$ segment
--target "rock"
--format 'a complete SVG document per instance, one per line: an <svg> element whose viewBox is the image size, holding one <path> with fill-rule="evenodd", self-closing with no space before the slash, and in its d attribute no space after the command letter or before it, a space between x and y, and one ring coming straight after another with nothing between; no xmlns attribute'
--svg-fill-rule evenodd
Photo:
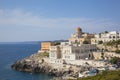
<svg viewBox="0 0 120 80"><path fill-rule="evenodd" d="M35 54L31 56L18 61L16 61L12 66L11 64L11 68L18 71L28 72L32 73L30 72L35 73L45 73L49 75L58 77L67 76L77 77L76 71L72 70L74 69L70 69L68 68L69 69L64 69L64 66L63 69L61 69L57 68L57 69L53 67L55 65L51 65L51 64L44 61L44 59L40 59L38 55L41 55L39 54Z"/></svg>

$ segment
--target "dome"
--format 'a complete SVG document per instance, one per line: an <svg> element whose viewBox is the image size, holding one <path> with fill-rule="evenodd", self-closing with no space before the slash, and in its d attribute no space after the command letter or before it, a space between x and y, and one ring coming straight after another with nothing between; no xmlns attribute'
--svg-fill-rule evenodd
<svg viewBox="0 0 120 80"><path fill-rule="evenodd" d="M77 33L78 32L82 32L82 30L79 26L78 28L76 28Z"/></svg>

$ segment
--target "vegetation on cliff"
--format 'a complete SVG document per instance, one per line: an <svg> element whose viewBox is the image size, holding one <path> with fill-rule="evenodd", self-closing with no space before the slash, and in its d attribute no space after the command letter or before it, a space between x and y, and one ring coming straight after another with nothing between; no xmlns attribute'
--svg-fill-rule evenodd
<svg viewBox="0 0 120 80"><path fill-rule="evenodd" d="M120 54L120 50L116 50L115 53Z"/></svg>
<svg viewBox="0 0 120 80"><path fill-rule="evenodd" d="M87 78L80 78L76 80L120 80L120 70L115 70L117 71L104 71L101 73L95 76L85 77ZM74 79L70 79L68 80L72 80Z"/></svg>
<svg viewBox="0 0 120 80"><path fill-rule="evenodd" d="M43 55L43 57L49 57L49 53L47 52L42 53Z"/></svg>
<svg viewBox="0 0 120 80"><path fill-rule="evenodd" d="M118 45L120 45L120 39L118 40L115 41L115 40L104 43L104 44L108 46L112 46L118 48Z"/></svg>
<svg viewBox="0 0 120 80"><path fill-rule="evenodd" d="M119 62L120 58L118 57L112 57L110 61L112 64L117 64Z"/></svg>

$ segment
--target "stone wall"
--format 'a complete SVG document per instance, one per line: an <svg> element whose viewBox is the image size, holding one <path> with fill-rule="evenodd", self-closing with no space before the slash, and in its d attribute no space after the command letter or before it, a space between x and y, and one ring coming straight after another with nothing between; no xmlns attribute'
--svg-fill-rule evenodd
<svg viewBox="0 0 120 80"><path fill-rule="evenodd" d="M105 55L103 55L106 60L106 58L110 59L112 57L120 57L120 54L116 54L115 52L104 52L103 54ZM101 52L93 52L94 59L98 60L101 59L103 58L100 56L102 56Z"/></svg>
<svg viewBox="0 0 120 80"><path fill-rule="evenodd" d="M66 64L76 65L80 66L78 65L84 66L88 66L99 67L103 67L107 64L105 62L101 61L89 60L66 60L66 62L65 60Z"/></svg>

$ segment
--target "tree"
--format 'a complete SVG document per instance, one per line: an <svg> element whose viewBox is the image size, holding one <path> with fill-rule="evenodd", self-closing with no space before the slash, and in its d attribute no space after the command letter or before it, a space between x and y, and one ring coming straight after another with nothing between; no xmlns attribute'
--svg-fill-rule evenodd
<svg viewBox="0 0 120 80"><path fill-rule="evenodd" d="M120 50L119 51L118 49L114 52L120 54Z"/></svg>
<svg viewBox="0 0 120 80"><path fill-rule="evenodd" d="M101 58L104 59L104 53L102 51L101 56Z"/></svg>
<svg viewBox="0 0 120 80"><path fill-rule="evenodd" d="M98 44L103 44L103 41L98 41Z"/></svg>
<svg viewBox="0 0 120 80"><path fill-rule="evenodd" d="M108 31L105 31L105 33L108 33Z"/></svg>
<svg viewBox="0 0 120 80"><path fill-rule="evenodd" d="M44 52L43 55L44 56L49 57L49 53L48 52Z"/></svg>
<svg viewBox="0 0 120 80"><path fill-rule="evenodd" d="M120 39L115 42L118 44L120 44Z"/></svg>
<svg viewBox="0 0 120 80"><path fill-rule="evenodd" d="M118 45L120 45L120 39L118 40L116 40L115 44L117 49L118 49Z"/></svg>
<svg viewBox="0 0 120 80"><path fill-rule="evenodd" d="M114 64L118 64L117 63L119 59L118 57L113 57L112 59L111 57L110 63Z"/></svg>
<svg viewBox="0 0 120 80"><path fill-rule="evenodd" d="M83 41L83 44L89 44L89 42L87 41Z"/></svg>
<svg viewBox="0 0 120 80"><path fill-rule="evenodd" d="M60 42L55 42L54 45L60 45Z"/></svg>
<svg viewBox="0 0 120 80"><path fill-rule="evenodd" d="M116 47L116 50L118 50L118 45L120 45L120 39L118 40L114 41L116 40L110 41L105 43L107 46Z"/></svg>

